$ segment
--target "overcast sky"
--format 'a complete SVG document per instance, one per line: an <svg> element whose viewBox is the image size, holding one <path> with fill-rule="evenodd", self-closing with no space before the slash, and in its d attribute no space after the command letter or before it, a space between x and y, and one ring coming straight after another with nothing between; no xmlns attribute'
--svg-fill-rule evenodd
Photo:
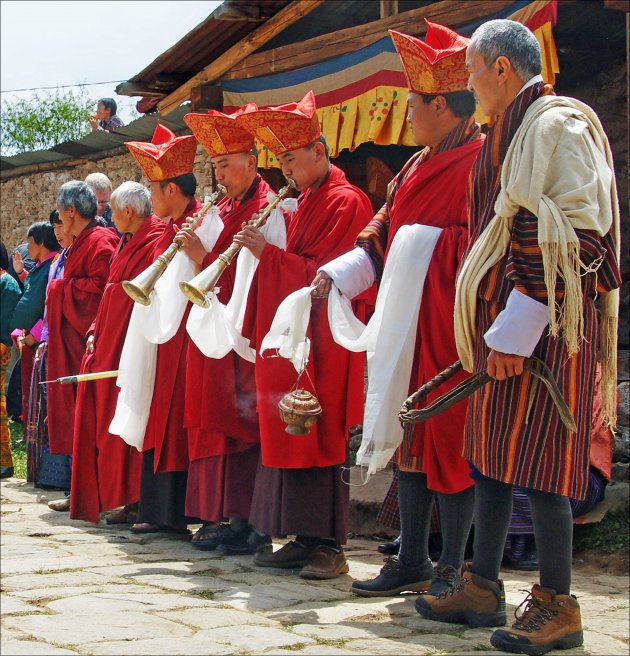
<svg viewBox="0 0 630 656"><path fill-rule="evenodd" d="M30 97L32 92L10 93L5 91L17 89L125 80L138 73L206 18L222 2L206 0L160 0L148 1L116 0L104 2L99 0L66 1L2 0L0 4L1 45L0 74L1 97L3 101L21 97ZM138 99L115 95L115 83L85 87L91 98L112 97L118 102L121 118L127 122Z"/></svg>

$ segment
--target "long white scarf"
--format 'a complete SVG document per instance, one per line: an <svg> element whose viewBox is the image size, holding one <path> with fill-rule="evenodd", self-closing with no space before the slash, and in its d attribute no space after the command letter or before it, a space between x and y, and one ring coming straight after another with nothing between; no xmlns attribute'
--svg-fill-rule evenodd
<svg viewBox="0 0 630 656"><path fill-rule="evenodd" d="M328 317L334 340L346 349L356 352L366 351L368 362L368 384L361 446L357 454L357 464L367 466L366 480L372 474L385 467L402 441L403 432L397 418L401 406L407 396L416 337L418 316L425 278L441 229L422 225L406 225L399 229L392 243L381 281L374 314L366 326L353 313L350 300L333 287L328 300ZM268 349L277 349L280 355L291 360L298 372L305 368L311 344L306 336L311 306L311 287L305 287L288 296L279 306L269 331L261 345L261 354Z"/></svg>
<svg viewBox="0 0 630 656"><path fill-rule="evenodd" d="M473 246L461 267L457 283L455 307L455 334L459 356L466 371L472 372L478 287L489 270L504 257L509 247L514 217L523 206L538 218L538 240L542 253L549 304L549 334L555 337L562 335L570 356L579 350L583 336L583 301L580 277L583 272L595 270L599 263L588 269L580 262L580 246L575 230L591 230L603 237L612 227L616 250L619 257L619 210L612 157L608 141L598 118L591 108L575 99L544 95L529 106L508 150L501 170L501 189L494 208L495 215ZM619 295L617 290L602 295L602 388L604 415L608 423L614 424L616 417L616 348ZM564 282L564 300L557 304L555 290L558 274ZM576 187L576 180L589 180L589 185Z"/></svg>
<svg viewBox="0 0 630 656"><path fill-rule="evenodd" d="M119 436L128 444L141 451L154 390L157 358L157 346L169 340L175 335L183 317L187 300L179 288L179 282L191 279L195 274L195 264L184 252L179 250L155 286L151 304L147 307L135 302L132 312L120 360L117 384L120 388L115 413L108 431ZM218 209L214 206L195 231L206 251L211 251L223 228Z"/></svg>
<svg viewBox="0 0 630 656"><path fill-rule="evenodd" d="M222 305L214 291L209 292L210 308L205 308L195 305L191 309L187 323L187 331L193 341L205 356L221 360L231 349L249 362L255 362L255 350L250 347L249 341L241 334L247 299L252 280L259 261L248 249L243 248L239 253L236 263L235 281L232 295L227 305ZM286 250L286 226L282 210L292 212L297 208L297 199L284 199L272 212L261 230L267 242ZM268 194L268 201L274 200L275 194Z"/></svg>

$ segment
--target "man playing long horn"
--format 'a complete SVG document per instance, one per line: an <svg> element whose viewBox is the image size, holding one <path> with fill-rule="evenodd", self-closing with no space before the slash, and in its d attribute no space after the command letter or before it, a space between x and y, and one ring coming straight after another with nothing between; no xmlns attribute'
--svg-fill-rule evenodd
<svg viewBox="0 0 630 656"><path fill-rule="evenodd" d="M261 439L261 462L256 479L250 521L260 531L276 537L297 536L277 551L255 554L254 564L264 567L299 568L302 578L324 579L336 577L349 570L342 547L347 539L349 497L348 486L342 479L342 467L346 461L348 428L360 418L363 390L362 366L358 366L356 376L350 373L351 355L333 342L328 324L325 303L317 302L311 313L311 356L306 368L323 408L323 416L307 436L288 436L279 415L278 402L295 383L296 371L287 359L256 356L255 374ZM373 211L367 196L348 182L343 172L329 161L328 149L316 114L313 93L309 92L300 102L243 114L236 119L278 157L285 177L293 179L300 193L297 210L288 225L286 250L268 243L257 228L245 226L235 239L260 260L250 291L242 333L251 339L251 345L258 350L279 305L286 296L308 284L319 266L349 248L357 231L367 223Z"/></svg>
<svg viewBox="0 0 630 656"><path fill-rule="evenodd" d="M468 40L445 27L428 21L426 41L390 31L409 84L408 119L416 143L425 147L412 157L390 184L385 205L359 235L353 251L322 267L314 281L317 287L313 294L328 295L332 284L350 298L374 281L383 282L377 306L389 289L398 299L409 326L407 351L394 366L376 365L377 358L393 358L395 351L390 340L381 339L376 342L367 396L363 438L376 446L364 464L372 464L382 455L379 467L387 463L387 450L377 444L385 437L394 449L393 435L402 433L396 415L406 396L458 359L452 325L456 271L468 240L466 196L468 175L483 142L478 125L474 120L475 100L466 87L465 51ZM473 512L474 494L467 461L461 456L466 408L463 403L416 427L412 435L407 433L395 456L399 469L399 503L401 526L400 554L388 559L376 579L353 582L352 590L360 596L388 596L407 591L438 593L452 588L458 583ZM382 274L402 259L399 243L412 239L407 226L427 226L426 233L418 232L418 246L414 246L409 256L416 262L423 242L433 238L434 230L439 229L436 243L422 270L412 274L404 265L399 268L399 277ZM428 554L428 539L435 496L439 505L443 547L435 572ZM372 392L384 370L395 371L395 379L385 383L387 397L397 396L387 408L383 396ZM379 331L388 331L387 321L402 325L403 316L397 318L393 309L385 311ZM386 414L390 415L373 423L375 436L369 436L370 417ZM413 276L414 303L404 289ZM461 381L461 376L453 378L452 386Z"/></svg>
<svg viewBox="0 0 630 656"><path fill-rule="evenodd" d="M187 339L185 316L176 318L177 326L172 336L161 344L161 335L153 335L158 343L154 389L148 419L144 433L140 496L137 522L131 530L138 533L153 532L168 528L184 531L186 523L184 512L188 463L188 442L184 421ZM197 181L192 173L197 143L193 136L176 137L172 131L158 123L151 142L126 142L128 147L150 182L151 199L154 213L167 223L162 236L156 243L154 257L162 254L173 241L176 235L192 216L203 207L195 197ZM163 300L163 311L169 313L173 298Z"/></svg>
<svg viewBox="0 0 630 656"><path fill-rule="evenodd" d="M244 359L232 350L220 359L204 356L192 335L188 348L186 398L186 425L188 432L190 462L186 500L186 515L202 519L203 525L192 538L193 547L207 550L217 549L227 554L253 553L258 549L271 544L270 539L255 532L248 522L260 451L260 446L253 362ZM183 118L209 156L217 183L226 187L226 197L218 205L224 227L211 253L191 246L188 252L204 270L232 243L234 236L251 217L267 205L271 188L257 172L258 155L253 136L235 123L235 117L247 108L230 115L211 110L206 114L188 114ZM232 297L238 260L227 268L221 279L218 301L226 304ZM196 239L189 230L184 230L186 240L192 242ZM193 312L204 310L194 307Z"/></svg>
<svg viewBox="0 0 630 656"><path fill-rule="evenodd" d="M71 496L71 518L99 522L99 512L135 503L139 499L141 457L138 451L110 433L109 426L114 414L118 392L114 378L78 384L77 411L75 420ZM119 186L111 195L112 220L122 236L112 258L107 284L94 321L88 332L87 348L81 366L81 373L97 372L117 369L134 301L122 289L123 280L134 277L152 263L155 257L155 245L164 232L165 224L151 213L150 192L140 183L129 181Z"/></svg>
<svg viewBox="0 0 630 656"><path fill-rule="evenodd" d="M494 20L481 25L473 35L466 54L470 85L487 115L497 116L473 170L469 202L471 245L458 276L455 310L455 331L460 359L466 371L485 370L494 379L470 398L463 454L472 463L475 480L475 539L472 566L452 595L418 598L416 607L423 616L434 620L466 623L473 626L499 626L506 623L504 592L499 570L512 510L512 485L527 488L539 557L540 583L533 586L510 629L496 629L490 643L503 651L536 654L583 644L579 604L571 593L572 519L569 497L583 499L587 489L592 405L599 332L601 327L603 413L614 426L616 397L616 342L619 276L619 218L614 172L608 141L594 110L573 98L557 97L541 77L541 51L536 37L525 26L510 20ZM524 358L533 354L549 366L577 423L576 433L565 428L548 391L523 369ZM601 319L595 309L596 294L600 301Z"/></svg>

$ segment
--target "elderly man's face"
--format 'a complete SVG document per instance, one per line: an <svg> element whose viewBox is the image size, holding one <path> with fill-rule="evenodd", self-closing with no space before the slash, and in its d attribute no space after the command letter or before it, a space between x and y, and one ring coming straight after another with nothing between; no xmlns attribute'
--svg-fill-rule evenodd
<svg viewBox="0 0 630 656"><path fill-rule="evenodd" d="M481 54L477 54L473 45L468 47L466 55L466 65L469 75L468 89L474 93L485 114L489 116L500 114L504 109L500 103L502 96L500 92L501 88L497 83L497 77L495 69L496 61L487 66Z"/></svg>
<svg viewBox="0 0 630 656"><path fill-rule="evenodd" d="M109 189L94 191L97 201L97 214L102 217L104 213L110 200L111 193Z"/></svg>
<svg viewBox="0 0 630 656"><path fill-rule="evenodd" d="M119 209L114 202L111 206L112 212L112 219L118 231L123 234L133 233L132 227L134 216L132 209L129 206Z"/></svg>
<svg viewBox="0 0 630 656"><path fill-rule="evenodd" d="M59 204L57 208L59 214L59 218L63 227L64 232L70 235L74 235L73 230L75 223L76 210L74 206L70 205L67 209L63 209Z"/></svg>

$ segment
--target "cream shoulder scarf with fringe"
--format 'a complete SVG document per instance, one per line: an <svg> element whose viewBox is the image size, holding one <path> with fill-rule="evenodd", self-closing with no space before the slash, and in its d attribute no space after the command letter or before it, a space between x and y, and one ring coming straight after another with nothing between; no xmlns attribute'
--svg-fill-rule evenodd
<svg viewBox="0 0 630 656"><path fill-rule="evenodd" d="M549 335L564 338L569 356L579 351L583 336L583 303L580 276L596 269L599 261L587 269L580 261L580 245L575 230L591 230L603 237L612 227L617 259L619 258L620 238L619 210L612 157L608 141L597 115L584 103L568 97L542 96L529 107L508 149L501 171L501 189L494 207L495 215L475 242L462 265L457 282L455 306L455 333L458 352L465 370L472 372L477 296L479 284L490 269L504 257L509 247L514 216L522 206L538 217L538 241L542 254L549 305ZM619 292L614 290L601 295L602 388L604 420L614 426L616 419L616 357ZM565 294L562 303L554 302L557 276L564 280Z"/></svg>

